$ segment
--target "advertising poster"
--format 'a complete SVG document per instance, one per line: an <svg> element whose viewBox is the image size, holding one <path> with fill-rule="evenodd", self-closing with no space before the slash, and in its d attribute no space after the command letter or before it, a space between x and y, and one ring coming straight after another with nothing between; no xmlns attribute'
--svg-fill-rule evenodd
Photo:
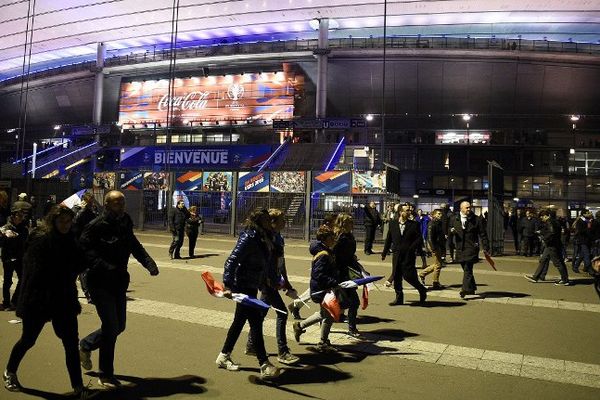
<svg viewBox="0 0 600 400"><path fill-rule="evenodd" d="M94 173L93 182L93 188L111 190L115 189L116 174L113 172L98 172Z"/></svg>
<svg viewBox="0 0 600 400"><path fill-rule="evenodd" d="M352 175L350 171L330 171L328 172L324 172L316 175L313 180L313 193L350 193L351 187L351 179Z"/></svg>
<svg viewBox="0 0 600 400"><path fill-rule="evenodd" d="M386 174L384 170L383 172L375 171L359 172L353 171L352 182L352 193L382 193L386 191Z"/></svg>
<svg viewBox="0 0 600 400"><path fill-rule="evenodd" d="M143 173L135 171L130 172L120 173L120 190L142 190L143 186Z"/></svg>
<svg viewBox="0 0 600 400"><path fill-rule="evenodd" d="M180 172L176 173L175 186L175 191L185 191L202 190L202 177L203 173L200 171L188 171L182 173Z"/></svg>
<svg viewBox="0 0 600 400"><path fill-rule="evenodd" d="M227 192L231 191L232 183L232 172L204 172L203 177L203 191L216 192Z"/></svg>
<svg viewBox="0 0 600 400"><path fill-rule="evenodd" d="M304 192L305 188L305 173L302 171L288 172L273 171L271 174L271 192L298 193Z"/></svg>
<svg viewBox="0 0 600 400"><path fill-rule="evenodd" d="M269 172L253 173L255 172L240 172L239 175L238 187L238 191L255 192L269 192Z"/></svg>
<svg viewBox="0 0 600 400"><path fill-rule="evenodd" d="M143 188L146 190L169 190L169 173L163 172L151 172L147 173L144 173L143 180Z"/></svg>
<svg viewBox="0 0 600 400"><path fill-rule="evenodd" d="M271 145L228 145L224 146L189 146L175 147L168 151L163 147L149 146L128 148L120 154L120 168L155 170L166 170L167 164L174 168L181 169L219 171L218 170L230 171L234 169L255 168L268 159L273 150Z"/></svg>
<svg viewBox="0 0 600 400"><path fill-rule="evenodd" d="M167 111L171 105L173 112L174 123L186 121L244 121L248 118L270 120L275 119L291 119L294 114L294 96L297 91L302 91L304 84L304 77L291 72L278 71L250 74L181 78L176 78L174 82L174 93L169 97L169 79L122 82L120 90L119 111L119 124L145 123L149 122L166 123Z"/></svg>

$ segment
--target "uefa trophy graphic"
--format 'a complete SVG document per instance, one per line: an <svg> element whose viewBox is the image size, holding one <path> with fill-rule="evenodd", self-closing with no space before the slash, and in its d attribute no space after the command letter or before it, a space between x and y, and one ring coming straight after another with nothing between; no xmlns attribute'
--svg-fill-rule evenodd
<svg viewBox="0 0 600 400"><path fill-rule="evenodd" d="M230 106L232 108L238 108L242 106L239 102L239 98L240 100L243 96L244 92L244 87L240 84L236 83L232 83L229 87L227 93L228 97L232 100L232 102Z"/></svg>

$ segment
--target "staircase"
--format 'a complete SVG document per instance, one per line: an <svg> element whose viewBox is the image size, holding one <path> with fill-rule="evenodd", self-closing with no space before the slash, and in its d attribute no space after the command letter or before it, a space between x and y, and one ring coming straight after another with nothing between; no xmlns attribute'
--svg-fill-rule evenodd
<svg viewBox="0 0 600 400"><path fill-rule="evenodd" d="M300 193L296 193L293 197L285 213L286 225L289 226L293 224L294 220L297 216L299 211L304 203L304 194Z"/></svg>
<svg viewBox="0 0 600 400"><path fill-rule="evenodd" d="M36 168L35 173L36 177L42 177L56 170L62 171L70 165L82 159L84 159L92 155L102 148L98 142L92 142L87 144L78 146L72 146L67 148L63 148L61 152L53 152L49 155L45 155L36 161ZM31 169L26 172L30 173Z"/></svg>

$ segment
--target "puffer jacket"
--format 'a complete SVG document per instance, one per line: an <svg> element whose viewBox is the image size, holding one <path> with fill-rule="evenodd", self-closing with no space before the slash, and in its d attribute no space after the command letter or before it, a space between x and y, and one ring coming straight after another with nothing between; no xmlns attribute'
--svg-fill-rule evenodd
<svg viewBox="0 0 600 400"><path fill-rule="evenodd" d="M318 304L322 302L327 290L336 287L339 282L339 272L335 263L332 251L321 242L319 241L311 243L310 252L314 256L311 269L310 290L312 301Z"/></svg>
<svg viewBox="0 0 600 400"><path fill-rule="evenodd" d="M226 261L224 267L223 282L225 286L235 292L241 289L260 289L265 284L272 251L272 243L260 233L252 229L247 229L242 231L232 252Z"/></svg>
<svg viewBox="0 0 600 400"><path fill-rule="evenodd" d="M85 267L82 261L84 256L72 233L64 235L57 232L46 232L38 230L33 232L29 240L24 258L21 288L16 315L22 318L41 318L46 321L51 319L56 315L73 314L77 315L82 311L78 298L76 283L77 276Z"/></svg>

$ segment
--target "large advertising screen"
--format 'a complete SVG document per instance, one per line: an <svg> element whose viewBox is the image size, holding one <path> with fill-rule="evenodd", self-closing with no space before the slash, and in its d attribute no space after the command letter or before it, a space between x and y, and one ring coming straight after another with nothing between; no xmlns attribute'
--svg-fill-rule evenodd
<svg viewBox="0 0 600 400"><path fill-rule="evenodd" d="M271 192L296 193L300 193L304 192L305 188L305 174L303 171L285 172L275 171L271 173Z"/></svg>
<svg viewBox="0 0 600 400"><path fill-rule="evenodd" d="M124 124L146 123L150 122L166 123L168 109L171 105L173 111L172 120L174 124L198 121L242 121L248 119L289 119L293 117L295 93L303 88L304 81L303 76L281 71L250 74L181 78L174 79L174 93L169 97L169 79L122 82L120 90L119 115L119 123Z"/></svg>
<svg viewBox="0 0 600 400"><path fill-rule="evenodd" d="M316 175L313 180L313 193L349 193L351 186L351 178L352 176L350 171L330 171L328 172L323 172Z"/></svg>
<svg viewBox="0 0 600 400"><path fill-rule="evenodd" d="M239 172L238 191L257 192L269 192L269 172L262 172L258 173L254 172Z"/></svg>
<svg viewBox="0 0 600 400"><path fill-rule="evenodd" d="M352 193L382 193L386 191L386 172L373 171L361 172L353 171L352 184Z"/></svg>

